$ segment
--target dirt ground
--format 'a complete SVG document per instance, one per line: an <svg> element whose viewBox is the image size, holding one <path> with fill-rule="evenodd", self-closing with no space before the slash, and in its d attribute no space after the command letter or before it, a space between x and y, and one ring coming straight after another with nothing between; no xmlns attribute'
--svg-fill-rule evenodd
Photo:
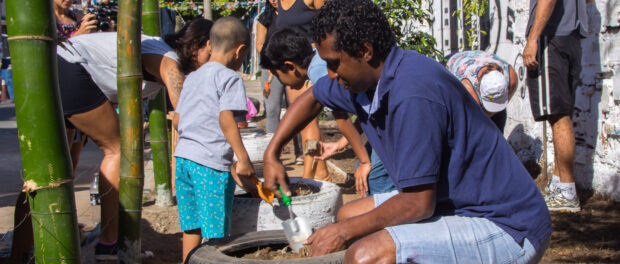
<svg viewBox="0 0 620 264"><path fill-rule="evenodd" d="M580 195L582 206L582 211L578 213L552 213L553 228L554 230L550 244L543 258L542 263L620 263L620 203L611 201L603 197L582 191ZM154 252L156 258L144 260L144 263L169 263L180 262L181 254L181 233L178 222L176 207L163 208L155 206L151 197L147 197L144 208L142 225L143 235L143 248ZM351 174L355 171L356 159L350 148L333 156L332 161L346 172ZM288 145L284 152L283 162L287 167L287 171L291 176L300 171L301 165L292 165L292 146ZM325 141L335 141L340 137L340 133L334 128L325 128L322 124ZM352 189L347 189L343 195L346 203L357 198Z"/></svg>

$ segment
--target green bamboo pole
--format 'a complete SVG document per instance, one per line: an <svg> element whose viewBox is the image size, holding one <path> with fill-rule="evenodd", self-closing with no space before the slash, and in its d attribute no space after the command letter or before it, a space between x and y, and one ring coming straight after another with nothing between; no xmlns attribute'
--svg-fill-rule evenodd
<svg viewBox="0 0 620 264"><path fill-rule="evenodd" d="M119 113L121 140L121 155L119 191L119 233L118 240L119 250L118 254L120 263L141 263L140 250L141 250L140 229L141 210L144 175L143 151L142 104L141 88L142 84L142 72L140 52L141 34L141 0L120 0L118 4L118 32L117 43L118 61L117 78L119 105Z"/></svg>
<svg viewBox="0 0 620 264"><path fill-rule="evenodd" d="M166 123L166 100L165 89L162 89L158 94L155 99L149 101L149 127L151 148L153 157L153 162L154 178L156 194L156 205L161 206L172 206L173 203L170 180L171 176L171 169L169 155L167 126ZM142 21L143 19L143 34L151 36L160 36L160 22L158 0L143 0Z"/></svg>
<svg viewBox="0 0 620 264"><path fill-rule="evenodd" d="M56 42L55 27L52 16L53 12L52 1L46 0L7 0L6 4L7 24L15 88L15 104L24 181L24 191L28 194L33 228L36 263L80 263L80 251L71 162L66 138L57 77Z"/></svg>

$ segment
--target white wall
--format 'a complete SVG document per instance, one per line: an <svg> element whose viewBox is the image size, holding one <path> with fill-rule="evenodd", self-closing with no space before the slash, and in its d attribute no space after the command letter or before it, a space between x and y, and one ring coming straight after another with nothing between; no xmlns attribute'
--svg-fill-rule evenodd
<svg viewBox="0 0 620 264"><path fill-rule="evenodd" d="M620 200L620 21L620 0L597 0L588 6L589 23L591 35L582 41L582 85L576 89L576 102L573 119L575 126L576 147L575 168L576 181L579 187L611 196L615 200ZM489 9L490 31L489 29L490 46L485 50L496 54L513 65L519 78L519 85L516 93L508 107L508 120L505 131L505 136L511 144L522 161L530 161L539 162L542 155L542 122L534 122L529 105L529 97L525 83L525 70L522 64L521 53L526 43L525 32L529 13L529 0L490 0ZM450 0L436 0L431 3L436 23L429 31L433 33L441 49L448 55L451 51L451 31L449 17L450 13L449 8ZM549 169L553 169L553 146L551 142L551 129L548 129L548 157ZM462 43L462 36L457 36L458 43Z"/></svg>

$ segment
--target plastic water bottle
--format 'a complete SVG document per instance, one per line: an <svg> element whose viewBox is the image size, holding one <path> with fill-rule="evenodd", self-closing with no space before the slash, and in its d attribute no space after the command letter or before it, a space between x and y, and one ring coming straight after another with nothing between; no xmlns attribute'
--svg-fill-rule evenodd
<svg viewBox="0 0 620 264"><path fill-rule="evenodd" d="M90 192L90 201L91 205L95 206L100 204L99 190L98 186L99 182L99 172L95 173L94 172L94 177L90 187L89 194Z"/></svg>

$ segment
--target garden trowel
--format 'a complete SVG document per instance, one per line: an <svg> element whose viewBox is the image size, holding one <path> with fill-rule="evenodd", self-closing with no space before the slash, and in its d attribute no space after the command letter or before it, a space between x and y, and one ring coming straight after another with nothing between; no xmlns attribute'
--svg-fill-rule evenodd
<svg viewBox="0 0 620 264"><path fill-rule="evenodd" d="M305 218L300 217L294 218L291 206L291 198L285 195L280 187L280 192L283 198L282 199L283 203L287 206L289 213L289 219L282 222L283 229L288 241L290 246L294 252L298 253L303 246L302 242L306 240L312 233L312 229L308 222Z"/></svg>

